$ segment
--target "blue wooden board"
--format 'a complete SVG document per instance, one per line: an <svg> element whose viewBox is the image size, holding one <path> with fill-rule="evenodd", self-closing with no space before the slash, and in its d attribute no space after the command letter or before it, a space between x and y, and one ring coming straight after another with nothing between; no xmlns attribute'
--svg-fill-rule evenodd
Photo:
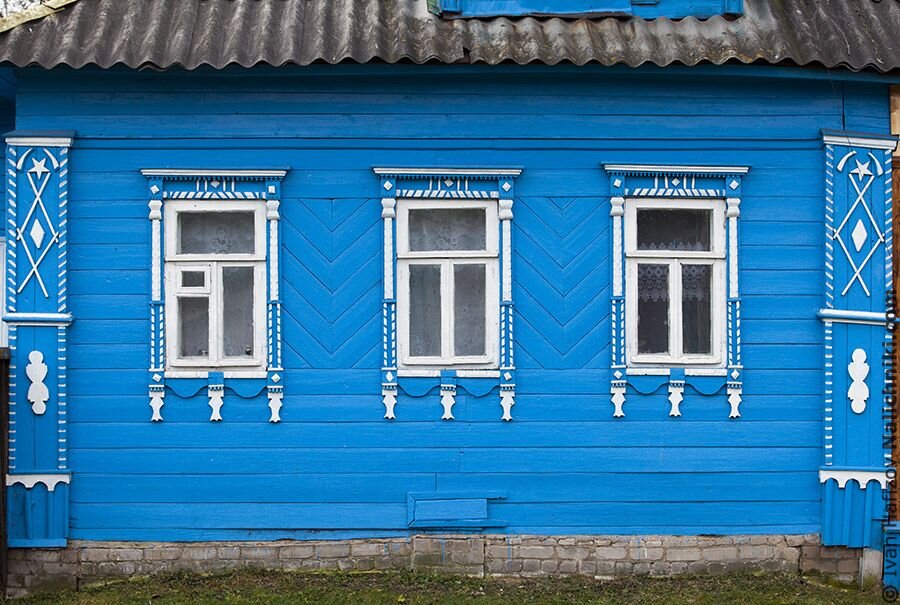
<svg viewBox="0 0 900 605"><path fill-rule="evenodd" d="M530 533L810 533L821 529L821 494L815 473L822 461L822 326L816 315L823 293L823 127L888 131L887 86L876 84L730 77L593 70L589 79L560 67L559 74L530 68L438 73L398 67L366 73L331 70L250 71L143 73L60 70L18 73L18 129L70 129L78 132L70 158L69 305L76 320L68 331L71 538L166 540L309 538L408 535L407 493L505 492L505 500L488 503L488 514L509 524L491 531ZM282 424L270 425L265 397L226 397L222 423L210 424L207 398L166 395L165 422L151 425L147 391L150 242L146 182L139 169L158 168L288 168L281 201L285 392ZM384 421L381 399L382 228L379 183L372 166L519 166L513 224L513 286L516 309L517 399L511 424L501 423L497 389L481 398L459 391L453 422L442 422L437 385L424 397L399 397L396 422ZM614 420L609 399L610 325L609 183L600 163L750 165L742 186L740 252L745 372L741 420L729 420L724 394L704 396L688 388L680 419L669 418L666 394L630 395L625 419Z"/></svg>

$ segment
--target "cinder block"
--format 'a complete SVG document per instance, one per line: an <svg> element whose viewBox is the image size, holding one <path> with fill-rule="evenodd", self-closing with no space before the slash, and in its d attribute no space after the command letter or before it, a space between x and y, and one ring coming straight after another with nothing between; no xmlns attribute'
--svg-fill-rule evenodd
<svg viewBox="0 0 900 605"><path fill-rule="evenodd" d="M669 561L683 561L688 562L700 560L702 559L702 554L700 549L696 547L691 548L674 548L667 551L665 558Z"/></svg>
<svg viewBox="0 0 900 605"><path fill-rule="evenodd" d="M626 559L627 555L627 551L625 547L617 546L610 546L608 547L599 547L594 550L595 557L600 560L619 560Z"/></svg>

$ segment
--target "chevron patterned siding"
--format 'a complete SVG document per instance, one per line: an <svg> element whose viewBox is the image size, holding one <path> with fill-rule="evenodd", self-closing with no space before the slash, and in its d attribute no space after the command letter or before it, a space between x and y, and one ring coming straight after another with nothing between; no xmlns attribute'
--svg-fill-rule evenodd
<svg viewBox="0 0 900 605"><path fill-rule="evenodd" d="M283 205L283 267L286 362L287 367L332 369L336 368L379 367L381 356L381 262L382 256L380 203L370 198L353 199L286 199Z"/></svg>
<svg viewBox="0 0 900 605"><path fill-rule="evenodd" d="M515 259L518 365L523 368L579 369L583 368L600 369L609 366L609 329L608 325L610 276L608 229L609 203L598 198L581 198L521 197L515 208Z"/></svg>
<svg viewBox="0 0 900 605"><path fill-rule="evenodd" d="M841 85L809 80L620 74L589 67L582 72L517 69L450 71L371 66L363 71L230 71L218 73L24 72L19 79L18 129L72 129L78 133L70 156L69 299L75 320L70 329L69 428L71 538L94 540L210 540L408 535L408 493L505 493L487 505L490 518L507 522L491 532L581 534L815 533L821 529L821 496L816 472L822 460L821 323L814 317L823 297L821 127L883 131L888 115L886 90L872 84ZM270 424L265 398L225 397L222 423L210 423L206 398L167 395L165 422L151 424L146 392L150 248L146 182L138 171L145 168L287 168L280 208L285 397L281 424ZM680 419L669 418L666 394L630 396L625 419L613 419L609 391L610 280L609 185L602 162L750 165L742 190L740 249L745 365L743 419L729 421L726 397L686 391ZM399 398L396 421L385 421L381 392L382 218L377 166L522 167L512 213L517 389L512 423L502 423L497 388L480 397L459 389L453 421L442 421L437 383Z"/></svg>

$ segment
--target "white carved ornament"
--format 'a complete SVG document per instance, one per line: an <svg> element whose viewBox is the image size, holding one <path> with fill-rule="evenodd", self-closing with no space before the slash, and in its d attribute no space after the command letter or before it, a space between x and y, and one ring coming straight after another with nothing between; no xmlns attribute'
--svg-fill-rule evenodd
<svg viewBox="0 0 900 605"><path fill-rule="evenodd" d="M28 357L29 361L25 369L26 375L31 383L27 395L28 400L32 403L32 411L37 415L43 415L46 411L46 403L49 398L49 389L44 383L48 373L48 367L44 361L44 355L39 351L32 351Z"/></svg>
<svg viewBox="0 0 900 605"><path fill-rule="evenodd" d="M31 489L38 484L44 484L47 488L48 492L53 492L58 484L62 483L65 484L70 484L70 475L66 474L7 474L5 483L7 487L19 484L27 489Z"/></svg>
<svg viewBox="0 0 900 605"><path fill-rule="evenodd" d="M441 396L441 404L443 408L442 420L454 420L452 409L455 404L456 390L456 386L451 384L443 384L440 386Z"/></svg>
<svg viewBox="0 0 900 605"><path fill-rule="evenodd" d="M211 411L210 421L215 422L222 421L222 417L220 412L223 405L224 386L220 385L209 385L208 390L209 404Z"/></svg>
<svg viewBox="0 0 900 605"><path fill-rule="evenodd" d="M668 399L671 405L669 416L672 417L680 417L681 414L679 406L683 400L684 386L684 382L680 381L673 381L669 383L669 395Z"/></svg>
<svg viewBox="0 0 900 605"><path fill-rule="evenodd" d="M49 292L39 269L42 263L59 239L60 234L55 228L44 203L43 197L52 177L52 172L46 165L49 159L54 170L58 169L60 164L50 151L43 149L45 157L39 161L31 155L32 167L25 172L33 195L33 201L21 225L16 228L16 239L20 242L30 268L16 291L20 294L34 277L45 298L49 298ZM17 168L21 169L26 160L35 150L28 150L19 160ZM49 233L50 239L45 238Z"/></svg>
<svg viewBox="0 0 900 605"><path fill-rule="evenodd" d="M848 389L847 395L851 402L851 410L857 414L862 414L865 410L870 393L865 381L870 371L869 365L865 362L867 358L865 350L858 348L852 352L852 360L848 365L848 372L852 381Z"/></svg>
<svg viewBox="0 0 900 605"><path fill-rule="evenodd" d="M271 423L279 423L281 420L280 413L283 403L283 388L279 386L271 385L268 388L269 409L271 413L269 421ZM281 379L280 375L276 373L272 377L271 379L273 383L277 384Z"/></svg>
<svg viewBox="0 0 900 605"><path fill-rule="evenodd" d="M853 469L849 470L834 470L828 469L819 471L819 477L820 483L825 483L829 480L835 480L840 488L844 488L849 481L856 481L860 488L865 489L869 482L873 481L878 482L882 489L887 489L889 483L894 481L893 473L888 471L874 471L862 469L858 470Z"/></svg>
<svg viewBox="0 0 900 605"><path fill-rule="evenodd" d="M848 180L855 193L855 198L843 219L831 234L831 238L838 243L853 273L840 294L845 296L857 280L868 298L871 294L863 275L863 271L878 249L885 241L881 228L865 198L878 177L882 176L884 171L875 157L870 153L870 161L859 161L856 150L851 150L840 161L837 166L837 171L841 173L852 158L856 166L848 174ZM867 224L871 227L873 234L873 241L863 258L858 261L849 249L847 243L851 243L856 253L860 254L870 237ZM857 208L863 208L864 216L851 225L851 220ZM843 235L849 229L850 242L845 242ZM877 175L870 170L873 163L876 169Z"/></svg>

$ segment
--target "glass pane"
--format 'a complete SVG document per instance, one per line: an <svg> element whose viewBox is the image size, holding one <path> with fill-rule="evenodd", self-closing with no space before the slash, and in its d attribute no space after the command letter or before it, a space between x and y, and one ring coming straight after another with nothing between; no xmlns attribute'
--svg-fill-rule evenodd
<svg viewBox="0 0 900 605"><path fill-rule="evenodd" d="M711 247L711 210L679 209L639 209L637 213L637 246L639 250L710 251Z"/></svg>
<svg viewBox="0 0 900 605"><path fill-rule="evenodd" d="M216 254L255 253L255 228L254 213L250 211L244 212L179 212L178 217L179 237L178 254Z"/></svg>
<svg viewBox="0 0 900 605"><path fill-rule="evenodd" d="M198 287L200 288L205 287L205 272L201 271L183 271L181 274L182 280L181 287Z"/></svg>
<svg viewBox="0 0 900 605"><path fill-rule="evenodd" d="M416 357L433 356L437 357L441 355L441 267L437 265L410 265L409 270L410 302L409 317L409 347L411 356Z"/></svg>
<svg viewBox="0 0 900 605"><path fill-rule="evenodd" d="M668 316L669 306L669 265L657 264L639 264L638 269L638 354L669 353L669 320Z"/></svg>
<svg viewBox="0 0 900 605"><path fill-rule="evenodd" d="M710 354L712 349L711 336L711 297L712 265L682 265L682 294L683 344L684 354Z"/></svg>
<svg viewBox="0 0 900 605"><path fill-rule="evenodd" d="M455 282L454 297L454 347L456 356L463 356L484 355L486 346L485 342L486 312L486 267L482 264L462 264L454 266L454 278Z"/></svg>
<svg viewBox="0 0 900 605"><path fill-rule="evenodd" d="M484 250L486 246L486 215L484 209L413 209L408 212L409 251L479 250Z"/></svg>
<svg viewBox="0 0 900 605"><path fill-rule="evenodd" d="M252 357L254 353L254 319L253 315L254 289L254 267L229 267L222 267L223 329L224 357Z"/></svg>
<svg viewBox="0 0 900 605"><path fill-rule="evenodd" d="M179 356L184 357L199 357L204 358L208 357L209 337L209 299L205 297L179 297L178 301L179 323Z"/></svg>

